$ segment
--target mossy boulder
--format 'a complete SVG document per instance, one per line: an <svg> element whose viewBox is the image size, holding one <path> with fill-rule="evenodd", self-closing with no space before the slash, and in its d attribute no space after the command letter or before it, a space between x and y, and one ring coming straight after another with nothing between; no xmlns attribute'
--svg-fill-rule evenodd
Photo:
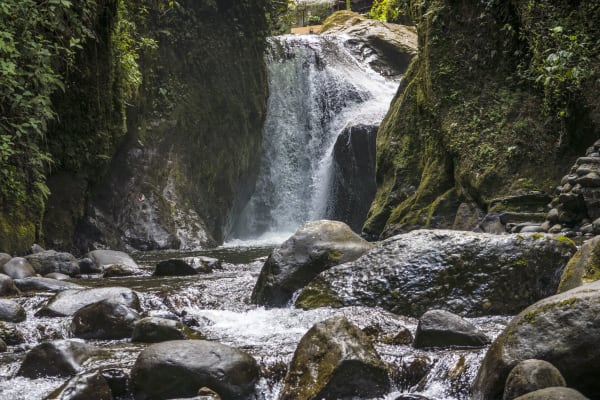
<svg viewBox="0 0 600 400"><path fill-rule="evenodd" d="M280 399L285 400L347 399L359 397L364 398L378 397L388 393L390 386L390 382L386 369L378 354L366 335L359 328L352 324L344 317L335 317L314 325L303 337L299 343L284 381L284 385Z"/></svg>
<svg viewBox="0 0 600 400"><path fill-rule="evenodd" d="M561 387L549 387L531 392L519 397L515 398L515 400L590 400L585 396L578 391L571 388Z"/></svg>
<svg viewBox="0 0 600 400"><path fill-rule="evenodd" d="M590 282L600 279L600 236L596 236L583 244L569 262L566 267L562 275L558 289L558 294Z"/></svg>
<svg viewBox="0 0 600 400"><path fill-rule="evenodd" d="M308 223L302 227L279 247L273 250L262 269L251 298L254 303L270 306L284 306L290 301L294 292L303 287L321 272L336 265L356 259L369 250L373 246L361 238L351 230L349 226L341 222L323 220Z"/></svg>
<svg viewBox="0 0 600 400"><path fill-rule="evenodd" d="M522 361L513 368L509 374L506 382L503 396L503 400L513 400L522 395L542 389L550 387L562 387L566 386L565 380L558 369L546 361L531 359Z"/></svg>
<svg viewBox="0 0 600 400"><path fill-rule="evenodd" d="M295 306L307 309L325 306L345 306L354 305L377 306L402 315L419 316L433 307L468 316L516 313L539 299L554 294L558 284L558 276L577 249L571 240L538 234L501 236L469 232L438 230L420 230L388 238L357 260L333 267L314 278L300 293Z"/></svg>
<svg viewBox="0 0 600 400"><path fill-rule="evenodd" d="M542 300L528 307L517 315L491 345L484 359L474 383L473 390L475 400L501 399L509 372L520 362L529 359L545 360L555 366L563 376L569 386L592 398L597 398L600 388L596 373L600 368L600 282L594 282Z"/></svg>
<svg viewBox="0 0 600 400"><path fill-rule="evenodd" d="M63 252L57 252L53 250L46 250L25 256L25 258L32 266L37 274L44 275L55 272L59 273L63 273L70 276L74 276L79 275L80 269L76 258L72 254Z"/></svg>

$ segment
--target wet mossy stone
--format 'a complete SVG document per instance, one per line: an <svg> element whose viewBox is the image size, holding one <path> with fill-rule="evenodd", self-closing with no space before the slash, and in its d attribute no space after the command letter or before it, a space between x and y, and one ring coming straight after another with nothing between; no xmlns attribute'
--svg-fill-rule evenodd
<svg viewBox="0 0 600 400"><path fill-rule="evenodd" d="M15 279L14 284L22 291L60 291L67 290L84 289L84 286L79 285L73 282L66 281L43 277L29 277L21 279Z"/></svg>
<svg viewBox="0 0 600 400"><path fill-rule="evenodd" d="M473 386L473 400L501 399L509 372L520 362L529 359L538 359L547 361L556 367L565 379L569 386L592 398L597 398L600 388L597 372L600 368L600 280L557 295L546 298L530 306L517 315L491 345L483 361Z"/></svg>
<svg viewBox="0 0 600 400"><path fill-rule="evenodd" d="M14 257L3 265L0 269L0 272L5 274L14 279L19 279L34 276L37 274L31 265L25 258L19 257Z"/></svg>
<svg viewBox="0 0 600 400"><path fill-rule="evenodd" d="M420 319L417 328L414 341L413 346L417 348L440 347L483 347L491 342L489 338L472 324L461 317L455 314L442 310L428 310Z"/></svg>
<svg viewBox="0 0 600 400"><path fill-rule="evenodd" d="M16 286L12 278L6 274L0 273L0 296L8 296L19 295L21 292Z"/></svg>
<svg viewBox="0 0 600 400"><path fill-rule="evenodd" d="M389 391L390 383L387 371L378 354L366 334L342 316L332 318L316 324L300 340L285 378L280 400L303 400L369 398L382 396Z"/></svg>
<svg viewBox="0 0 600 400"><path fill-rule="evenodd" d="M296 302L297 307L308 309L327 306L337 307L362 305L372 307L380 307L400 315L419 316L431 309L443 309L468 317L499 314L514 314L538 300L555 293L558 285L558 276L577 249L572 242L548 235L531 234L513 235L495 235L479 233L441 230L419 230L393 237L381 242L377 246L355 261L332 267L316 276L301 292Z"/></svg>
<svg viewBox="0 0 600 400"><path fill-rule="evenodd" d="M25 258L32 266L36 272L41 275L45 275L54 272L63 273L70 276L75 276L80 274L80 268L77 260L72 254L64 252L57 252L53 250L47 250L28 255Z"/></svg>
<svg viewBox="0 0 600 400"><path fill-rule="evenodd" d="M136 399L145 400L161 398L191 397L196 395L199 389L205 386L210 388L219 394L223 400L240 400L249 398L259 377L259 370L257 362L253 357L242 351L219 343L201 340L186 340L184 341L169 341L151 345L140 353L131 372L131 387Z"/></svg>
<svg viewBox="0 0 600 400"><path fill-rule="evenodd" d="M294 235L273 251L263 266L251 298L252 302L261 305L276 307L285 306L291 299L295 291L302 288L321 272L326 270L336 265L355 260L371 249L372 245L355 234L347 224L335 221L322 220L308 223L296 231Z"/></svg>
<svg viewBox="0 0 600 400"><path fill-rule="evenodd" d="M576 390L571 388L561 387L550 387L525 394L514 399L517 400L589 400L588 398Z"/></svg>
<svg viewBox="0 0 600 400"><path fill-rule="evenodd" d="M506 381L503 397L503 400L513 400L522 395L541 389L552 387L566 386L566 381L558 369L548 362L543 360L529 359L531 360L525 360L516 365L510 372Z"/></svg>
<svg viewBox="0 0 600 400"><path fill-rule="evenodd" d="M0 321L0 339L4 341L9 346L22 344L25 340L23 335L16 327L14 323L4 322Z"/></svg>
<svg viewBox="0 0 600 400"><path fill-rule="evenodd" d="M13 322L21 322L25 320L26 316L25 309L19 304L11 300L5 299L0 299L0 321Z"/></svg>
<svg viewBox="0 0 600 400"><path fill-rule="evenodd" d="M153 317L147 317L139 320L135 323L132 335L132 342L139 342L154 343L175 340L182 340L187 338L184 332L184 325L178 321L168 319Z"/></svg>
<svg viewBox="0 0 600 400"><path fill-rule="evenodd" d="M141 310L137 293L128 288L122 287L106 287L104 288L98 288L75 290L67 290L60 292L50 299L47 305L43 307L36 314L36 316L54 316L58 317L65 316L71 316L80 309L88 305L107 299L112 299L119 302L137 311Z"/></svg>
<svg viewBox="0 0 600 400"><path fill-rule="evenodd" d="M165 260L158 263L154 272L154 276L181 276L196 275L198 272L187 262L181 259L168 259L170 260Z"/></svg>
<svg viewBox="0 0 600 400"><path fill-rule="evenodd" d="M71 326L71 330L74 336L85 339L122 339L131 337L135 323L140 317L138 313L126 305L118 299L110 298L86 306L78 310L73 316Z"/></svg>
<svg viewBox="0 0 600 400"><path fill-rule="evenodd" d="M47 397L47 400L51 400L55 399L60 400L113 400L113 395L110 387L102 374L98 371L93 371L80 374L72 378L62 386Z"/></svg>
<svg viewBox="0 0 600 400"><path fill-rule="evenodd" d="M96 350L94 347L78 339L70 339L41 343L29 351L26 355L16 375L34 379L46 376L70 376L74 375L80 371L81 364L91 356Z"/></svg>
<svg viewBox="0 0 600 400"><path fill-rule="evenodd" d="M585 242L571 259L562 274L557 293L561 293L587 283L600 279L600 236L597 236Z"/></svg>

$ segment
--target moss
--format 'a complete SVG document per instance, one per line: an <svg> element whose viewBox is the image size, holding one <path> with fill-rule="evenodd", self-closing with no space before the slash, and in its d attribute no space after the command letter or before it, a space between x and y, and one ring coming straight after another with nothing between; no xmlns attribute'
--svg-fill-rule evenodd
<svg viewBox="0 0 600 400"><path fill-rule="evenodd" d="M335 262L339 261L342 258L343 254L341 251L337 250L330 250L328 253L328 259Z"/></svg>
<svg viewBox="0 0 600 400"><path fill-rule="evenodd" d="M30 221L35 220L35 215L28 215L21 213L4 214L0 213L0 252L12 254L23 254L31 245L37 241L37 234L38 230L36 224Z"/></svg>
<svg viewBox="0 0 600 400"><path fill-rule="evenodd" d="M554 237L554 240L565 243L567 243L574 247L575 248L577 247L575 242L571 239L563 235L559 235L561 236Z"/></svg>
<svg viewBox="0 0 600 400"><path fill-rule="evenodd" d="M547 237L543 234L539 233L534 233L532 236L533 240L537 240Z"/></svg>
<svg viewBox="0 0 600 400"><path fill-rule="evenodd" d="M313 281L310 285L304 288L295 304L296 307L306 310L324 307L332 307L336 308L344 306L342 300L338 298L334 291L330 290L321 284Z"/></svg>

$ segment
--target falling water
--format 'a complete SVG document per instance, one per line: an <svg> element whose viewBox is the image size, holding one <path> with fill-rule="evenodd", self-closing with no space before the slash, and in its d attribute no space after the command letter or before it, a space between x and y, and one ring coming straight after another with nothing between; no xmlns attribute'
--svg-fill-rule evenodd
<svg viewBox="0 0 600 400"><path fill-rule="evenodd" d="M332 149L337 137L345 127L360 123L369 124L379 124L387 110L398 85L398 81L387 79L374 72L368 65L355 57L346 45L347 38L340 36L319 36L315 35L295 36L289 35L271 39L267 57L270 91L267 116L263 132L263 152L259 175L253 196L245 207L234 228L233 236L245 239L253 238L286 237L307 221L323 218L328 205Z"/></svg>

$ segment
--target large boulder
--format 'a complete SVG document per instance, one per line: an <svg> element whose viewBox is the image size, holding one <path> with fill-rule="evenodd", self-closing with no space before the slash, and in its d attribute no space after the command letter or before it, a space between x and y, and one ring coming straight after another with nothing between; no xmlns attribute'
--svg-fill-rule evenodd
<svg viewBox="0 0 600 400"><path fill-rule="evenodd" d="M21 291L61 291L71 289L84 289L84 287L75 283L62 280L58 280L50 278L42 277L26 277L28 278L16 279L15 278L14 283Z"/></svg>
<svg viewBox="0 0 600 400"><path fill-rule="evenodd" d="M13 257L10 255L9 254L0 252L0 269L6 262L10 261Z"/></svg>
<svg viewBox="0 0 600 400"><path fill-rule="evenodd" d="M187 340L185 341L168 341L149 346L140 353L131 372L132 390L137 400L161 398L190 397L196 395L199 389L205 386L214 390L225 400L231 400L246 399L253 390L259 374L258 366L254 358L242 351L219 343L200 340Z"/></svg>
<svg viewBox="0 0 600 400"><path fill-rule="evenodd" d="M21 322L25 320L26 316L25 309L19 304L11 300L4 299L0 299L0 321L15 322Z"/></svg>
<svg viewBox="0 0 600 400"><path fill-rule="evenodd" d="M93 371L81 374L74 377L69 380L65 384L48 396L47 400L113 400L111 388L100 371Z"/></svg>
<svg viewBox="0 0 600 400"><path fill-rule="evenodd" d="M0 273L0 296L8 296L17 295L21 293L19 289L16 287L14 282L12 278L6 274Z"/></svg>
<svg viewBox="0 0 600 400"><path fill-rule="evenodd" d="M358 236L345 224L341 222L322 220L308 223L302 227L279 247L273 250L262 269L251 298L254 303L270 306L284 306L291 300L293 293L304 286L321 272L341 263L355 260L370 249L372 245Z"/></svg>
<svg viewBox="0 0 600 400"><path fill-rule="evenodd" d="M600 236L597 236L587 241L586 241L568 263L562 275L558 289L558 294L587 283L600 279Z"/></svg>
<svg viewBox="0 0 600 400"><path fill-rule="evenodd" d="M358 397L363 398L380 397L389 391L390 381L385 366L365 333L342 316L333 318L316 324L305 334L298 345L285 379L280 399L285 400L349 399Z"/></svg>
<svg viewBox="0 0 600 400"><path fill-rule="evenodd" d="M37 316L71 316L80 309L86 306L103 300L110 299L120 302L130 308L138 311L140 308L138 295L132 289L121 287L106 287L104 288L99 288L75 290L67 290L60 292L50 299L47 305L45 306L36 313Z"/></svg>
<svg viewBox="0 0 600 400"><path fill-rule="evenodd" d="M154 272L154 276L181 276L194 275L198 273L188 262L182 259L170 259L162 261L157 264Z"/></svg>
<svg viewBox="0 0 600 400"><path fill-rule="evenodd" d="M34 379L44 376L69 376L74 375L79 372L82 363L90 357L94 352L95 348L80 340L74 339L70 340L62 340L42 343L30 350L26 355L16 375Z"/></svg>
<svg viewBox="0 0 600 400"><path fill-rule="evenodd" d="M35 271L29 262L24 258L18 257L14 257L3 265L0 269L0 272L7 275L13 279L19 279L37 275Z"/></svg>
<svg viewBox="0 0 600 400"><path fill-rule="evenodd" d="M598 398L600 387L597 372L600 368L600 280L542 300L525 309L514 318L492 344L483 361L473 387L474 400L501 399L509 372L521 361L529 359L537 359L544 360L554 365L564 377L569 386L593 398Z"/></svg>
<svg viewBox="0 0 600 400"><path fill-rule="evenodd" d="M85 339L119 339L130 338L133 331L134 324L140 317L138 313L123 303L121 299L109 298L99 302L88 305L75 312L71 325L71 330L74 336Z"/></svg>
<svg viewBox="0 0 600 400"><path fill-rule="evenodd" d="M93 264L92 270L103 272L111 265L120 265L129 270L135 271L139 270L139 266L127 253L119 251L109 250L95 250L88 253L86 258L89 258Z"/></svg>
<svg viewBox="0 0 600 400"><path fill-rule="evenodd" d="M420 319L417 328L413 345L417 348L436 347L462 346L467 347L483 347L491 342L489 338L472 324L459 316L443 310L429 310Z"/></svg>
<svg viewBox="0 0 600 400"><path fill-rule="evenodd" d="M576 390L570 388L562 387L551 387L548 388L537 390L518 397L514 400L589 400L588 398Z"/></svg>
<svg viewBox="0 0 600 400"><path fill-rule="evenodd" d="M401 315L419 316L431 308L439 308L463 315L474 316L496 314L514 314L536 301L555 293L558 283L558 276L576 250L575 246L569 239L536 234L504 236L477 233L440 230L419 230L387 239L356 261L334 267L322 273L303 289L295 305L306 309L327 306L346 306L355 305L378 306Z"/></svg>
<svg viewBox="0 0 600 400"><path fill-rule="evenodd" d="M64 252L57 252L53 250L48 250L46 251L36 252L25 257L27 260L38 274L43 275L54 272L63 273L70 276L74 276L79 275L80 271L77 259L72 254Z"/></svg>
<svg viewBox="0 0 600 400"><path fill-rule="evenodd" d="M552 387L566 386L565 380L558 369L546 361L532 359L530 360L525 360L516 365L510 372L506 381L503 397L503 400L513 400L519 396L545 388Z"/></svg>

